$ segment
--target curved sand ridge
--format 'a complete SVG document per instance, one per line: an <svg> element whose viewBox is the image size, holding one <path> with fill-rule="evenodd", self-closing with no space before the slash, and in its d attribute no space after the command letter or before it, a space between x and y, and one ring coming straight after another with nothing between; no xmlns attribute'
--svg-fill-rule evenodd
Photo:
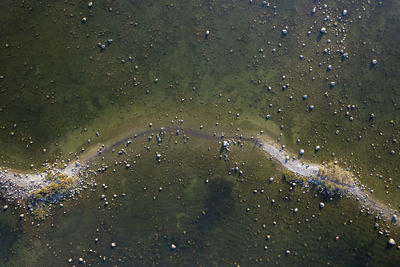
<svg viewBox="0 0 400 267"><path fill-rule="evenodd" d="M269 155L271 160L275 160L286 170L294 174L293 178L303 181L305 180L311 183L324 185L327 183L331 184L340 189L342 193L355 198L360 201L365 205L375 210L381 215L392 221L396 217L397 211L392 209L381 203L364 192L364 187L353 178L351 173L336 166L332 170L322 165L302 162L301 157L296 157L287 153L276 144L266 137L260 138L248 138L236 136L227 137L212 135L200 130L187 129L179 127L167 127L169 128L151 129L122 136L113 140L108 145L102 144L98 150L93 147L82 155L81 160L77 160L70 163L63 169L53 169L47 172L35 173L24 173L9 169L0 169L0 189L9 200L13 200L24 199L28 197L34 192L50 184L46 177L49 173L54 174L61 174L71 177L82 177L82 165L79 161L87 163L101 154L127 143L127 141L135 138L157 133L161 141L168 131L172 135L184 134L205 139L222 141L221 151L225 150L229 150L228 146L237 144L239 140L253 143L257 147Z"/></svg>

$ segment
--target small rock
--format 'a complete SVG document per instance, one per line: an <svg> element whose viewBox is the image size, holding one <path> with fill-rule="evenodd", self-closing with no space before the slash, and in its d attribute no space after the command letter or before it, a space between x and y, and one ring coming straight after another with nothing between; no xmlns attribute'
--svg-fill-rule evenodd
<svg viewBox="0 0 400 267"><path fill-rule="evenodd" d="M8 207L8 205L4 205L3 210L6 211L7 211Z"/></svg>
<svg viewBox="0 0 400 267"><path fill-rule="evenodd" d="M115 248L116 247L116 243L114 242L111 243L111 248Z"/></svg>
<svg viewBox="0 0 400 267"><path fill-rule="evenodd" d="M319 205L320 209L324 208L325 205L322 201Z"/></svg>
<svg viewBox="0 0 400 267"><path fill-rule="evenodd" d="M375 59L374 58L371 62L372 65L376 65L377 64L377 60Z"/></svg>
<svg viewBox="0 0 400 267"><path fill-rule="evenodd" d="M222 145L224 148L228 147L230 143L228 141L224 140L222 144Z"/></svg>
<svg viewBox="0 0 400 267"><path fill-rule="evenodd" d="M171 244L171 250L175 250L176 249L176 245L175 244Z"/></svg>
<svg viewBox="0 0 400 267"><path fill-rule="evenodd" d="M305 153L304 149L300 149L299 152L300 155L303 155Z"/></svg>
<svg viewBox="0 0 400 267"><path fill-rule="evenodd" d="M343 16L346 16L348 11L345 9L344 9L342 13Z"/></svg>
<svg viewBox="0 0 400 267"><path fill-rule="evenodd" d="M388 241L388 245L393 246L397 243L393 240L395 239L390 238Z"/></svg>

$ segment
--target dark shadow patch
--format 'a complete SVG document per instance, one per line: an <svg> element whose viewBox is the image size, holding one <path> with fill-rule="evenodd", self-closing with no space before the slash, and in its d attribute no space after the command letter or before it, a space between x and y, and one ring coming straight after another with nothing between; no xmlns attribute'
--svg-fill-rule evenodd
<svg viewBox="0 0 400 267"><path fill-rule="evenodd" d="M320 42L324 34L320 32L317 37L316 40L318 42Z"/></svg>
<svg viewBox="0 0 400 267"><path fill-rule="evenodd" d="M230 181L221 177L211 179L207 187L207 192L208 196L205 200L203 206L203 213L193 222L196 226L197 230L197 243L199 247L203 247L205 241L209 233L212 232L215 227L227 217L232 214L235 205L233 195L234 186L234 182Z"/></svg>

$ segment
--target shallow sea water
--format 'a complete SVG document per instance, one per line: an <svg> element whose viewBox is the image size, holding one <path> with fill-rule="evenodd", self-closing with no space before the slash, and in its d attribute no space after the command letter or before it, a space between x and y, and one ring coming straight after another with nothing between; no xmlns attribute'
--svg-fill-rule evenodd
<svg viewBox="0 0 400 267"><path fill-rule="evenodd" d="M122 135L147 129L151 121L155 129L169 125L202 130L212 135L258 135L260 130L293 150L306 149L305 158L318 163L337 160L339 165L359 174L360 181L372 189L376 198L398 209L399 203L399 80L398 2L394 1L270 1L270 7L262 6L261 1L168 1L95 2L91 9L86 2L68 2L4 1L0 14L0 130L0 166L27 169L32 162L37 168L46 160L73 158L83 147L90 148ZM273 265L353 265L396 266L400 260L400 250L386 245L389 236L400 243L398 227L378 219L383 236L374 229L375 215L360 213L361 206L356 200L318 195L318 189L293 187L281 179L283 169L251 144L236 147L220 160L219 141L191 136L184 144L184 137L167 134L160 146L141 137L134 140L123 157L109 151L93 161L98 165L107 164L108 170L88 179L89 187L78 196L63 202L64 208L54 204L44 222L28 215L22 220L17 219L25 210L12 206L0 216L0 260L3 266L45 266L77 264L80 256L86 265L134 266L139 265ZM242 177L231 170L236 164L244 171ZM162 161L158 164L155 158L155 151L162 153ZM343 20L339 18L344 8L349 12ZM324 25L327 29L325 36L318 33ZM344 61L340 50L350 54ZM372 67L370 63L374 57L379 63ZM315 145L321 145L321 151L314 153ZM110 205L104 207L103 193ZM97 46L99 42L106 45L103 51ZM315 14L311 15L313 5L318 7ZM287 25L288 35L280 33ZM105 192L102 187L103 182L109 187ZM321 200L327 205L319 210ZM268 182L269 177L275 177L273 184ZM332 21L323 21L327 14ZM311 112L308 105L316 106Z"/></svg>

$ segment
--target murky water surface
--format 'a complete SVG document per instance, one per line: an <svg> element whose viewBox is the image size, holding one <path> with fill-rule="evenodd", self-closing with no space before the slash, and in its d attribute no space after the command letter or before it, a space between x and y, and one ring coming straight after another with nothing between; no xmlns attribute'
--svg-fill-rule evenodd
<svg viewBox="0 0 400 267"><path fill-rule="evenodd" d="M0 166L24 170L39 168L44 162L77 157L80 152L143 130L174 126L203 131L210 135L265 135L284 144L292 151L305 150L304 159L318 163L333 162L352 171L376 199L397 210L400 203L399 96L400 42L399 1L265 1L132 1L94 1L90 8L87 2L55 1L19 1L3 0L0 15ZM400 261L400 228L369 213L355 199L334 197L318 193L318 188L303 188L289 184L281 178L284 170L250 142L221 155L219 140L191 135L167 133L160 144L145 137L134 138L128 147L123 144L91 161L92 170L101 169L81 184L86 190L72 198L49 207L44 220L32 216L16 204L1 200L1 204L10 207L0 215L0 261L3 266L31 266L78 265L81 257L83 265L129 266L144 265L212 266L221 265L283 265L396 266ZM394 246L386 245L390 237L398 243ZM116 153L123 148L127 151L122 156ZM156 159L156 152L162 155L159 163Z"/></svg>

